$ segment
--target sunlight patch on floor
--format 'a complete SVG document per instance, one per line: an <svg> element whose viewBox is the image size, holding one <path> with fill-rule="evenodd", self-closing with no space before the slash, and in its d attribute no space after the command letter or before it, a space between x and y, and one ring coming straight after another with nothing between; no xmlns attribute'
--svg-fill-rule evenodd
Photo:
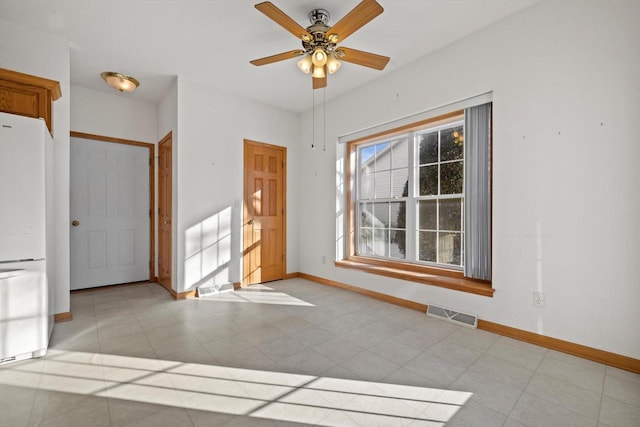
<svg viewBox="0 0 640 427"><path fill-rule="evenodd" d="M4 368L0 373L0 384L25 386L27 377L40 375L39 388L44 390L115 399L265 419L328 426L336 426L348 424L365 425L389 424L398 425L414 424L440 426L445 425L470 398L472 393L467 392L326 377L228 367L223 366L83 352L51 350L46 358L18 364L11 368L12 376Z"/></svg>
<svg viewBox="0 0 640 427"><path fill-rule="evenodd" d="M251 303L262 304L289 305L300 306L314 306L314 305L285 293L276 291L264 285L253 285L248 288L218 294L199 298L200 301L223 302Z"/></svg>

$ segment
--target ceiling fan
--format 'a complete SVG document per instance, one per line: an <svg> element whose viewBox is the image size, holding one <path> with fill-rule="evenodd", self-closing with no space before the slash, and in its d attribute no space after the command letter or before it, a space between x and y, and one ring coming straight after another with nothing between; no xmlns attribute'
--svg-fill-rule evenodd
<svg viewBox="0 0 640 427"><path fill-rule="evenodd" d="M294 58L302 57L298 62L298 66L302 72L312 74L313 89L325 88L327 84L327 73L332 74L340 68L340 60L379 70L383 70L391 58L388 57L336 45L342 42L350 35L382 13L384 9L374 0L363 0L332 27L327 26L330 17L329 12L323 9L314 9L309 14L311 25L305 29L273 4L267 1L254 5L257 9L302 41L303 49L298 49L250 61L254 65L259 66Z"/></svg>

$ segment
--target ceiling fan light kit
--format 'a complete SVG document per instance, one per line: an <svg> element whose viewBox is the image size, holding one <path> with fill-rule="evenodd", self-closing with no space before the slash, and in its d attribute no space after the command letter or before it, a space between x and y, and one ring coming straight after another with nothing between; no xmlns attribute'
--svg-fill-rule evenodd
<svg viewBox="0 0 640 427"><path fill-rule="evenodd" d="M319 79L324 78L326 77L325 68L324 66L316 66L314 65L312 74L313 78Z"/></svg>
<svg viewBox="0 0 640 427"><path fill-rule="evenodd" d="M332 55L328 57L326 65L329 74L333 74L334 73L341 67L341 63L335 58L335 55Z"/></svg>
<svg viewBox="0 0 640 427"><path fill-rule="evenodd" d="M374 0L363 0L332 27L327 26L331 15L324 9L314 9L308 14L311 25L305 29L270 2L265 2L254 5L258 10L301 40L303 49L286 52L250 61L254 65L259 66L297 57L303 56L297 63L298 68L306 74L311 72L312 76L313 89L326 88L326 73L333 74L341 67L341 62L337 59L379 70L384 69L390 58L385 56L347 48L337 47L337 43L343 41L351 34L381 14L385 10Z"/></svg>
<svg viewBox="0 0 640 427"><path fill-rule="evenodd" d="M313 64L311 57L308 55L304 55L302 59L300 59L297 63L298 67L303 73L308 74L311 70L311 68Z"/></svg>
<svg viewBox="0 0 640 427"><path fill-rule="evenodd" d="M323 47L316 47L313 53L312 61L315 67L321 67L325 65L327 61L327 56Z"/></svg>

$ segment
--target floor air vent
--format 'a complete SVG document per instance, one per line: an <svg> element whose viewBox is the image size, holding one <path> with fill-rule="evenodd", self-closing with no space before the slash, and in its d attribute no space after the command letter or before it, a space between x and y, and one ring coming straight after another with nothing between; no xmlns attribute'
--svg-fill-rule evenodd
<svg viewBox="0 0 640 427"><path fill-rule="evenodd" d="M465 326L473 328L477 328L477 316L469 314L458 312L453 310L440 307L429 304L426 313L429 316L456 323Z"/></svg>

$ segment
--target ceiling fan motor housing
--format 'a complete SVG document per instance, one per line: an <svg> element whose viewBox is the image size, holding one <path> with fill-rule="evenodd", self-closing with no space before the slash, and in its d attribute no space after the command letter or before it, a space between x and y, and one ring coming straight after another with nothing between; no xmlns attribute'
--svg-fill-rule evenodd
<svg viewBox="0 0 640 427"><path fill-rule="evenodd" d="M327 26L330 18L330 15L328 11L324 9L313 9L308 15L310 21L312 25L316 24L321 23L325 26Z"/></svg>
<svg viewBox="0 0 640 427"><path fill-rule="evenodd" d="M336 44L329 41L326 32L331 28L327 25L331 16L328 11L324 9L313 9L308 16L312 25L306 28L306 29L313 37L311 41L302 41L303 47L306 53L311 53L318 47L323 48L327 54L331 53L335 48Z"/></svg>

